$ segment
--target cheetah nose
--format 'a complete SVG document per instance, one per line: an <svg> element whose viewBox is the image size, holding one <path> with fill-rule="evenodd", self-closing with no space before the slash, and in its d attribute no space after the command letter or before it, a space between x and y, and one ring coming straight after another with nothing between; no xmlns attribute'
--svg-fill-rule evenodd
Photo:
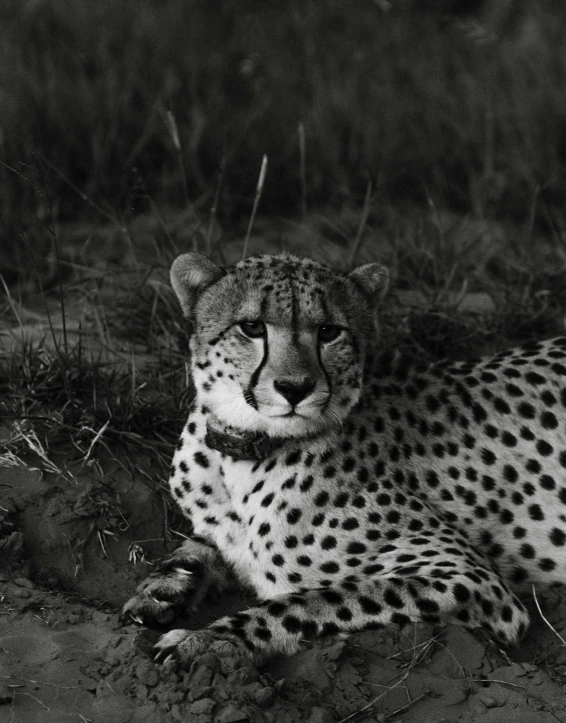
<svg viewBox="0 0 566 723"><path fill-rule="evenodd" d="M289 403L295 406L311 393L315 387L315 382L308 378L298 381L290 379L276 380L274 382L274 387Z"/></svg>

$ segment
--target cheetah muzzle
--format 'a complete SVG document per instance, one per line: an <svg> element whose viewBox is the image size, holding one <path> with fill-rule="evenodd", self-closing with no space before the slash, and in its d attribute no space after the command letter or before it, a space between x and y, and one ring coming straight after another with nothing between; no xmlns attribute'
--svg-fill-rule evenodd
<svg viewBox="0 0 566 723"><path fill-rule="evenodd" d="M374 310L387 289L387 270L374 262L342 275L310 260L284 255L251 257L226 270L197 254L184 254L174 262L170 278L185 316L192 321L191 364L196 396L173 459L169 488L194 529L195 537L181 545L163 567L142 583L123 611L138 621L170 622L179 610L197 606L211 588L225 588L229 571L256 591L260 605L218 620L201 631L171 630L158 643L159 656L176 655L184 665L204 651L261 658L296 652L305 641L335 633L413 621L481 626L504 645L515 642L525 631L529 619L516 593L527 585L545 585L566 580L566 443L562 437L566 418L566 339L533 343L474 362L443 361L431 364L380 352Z"/></svg>

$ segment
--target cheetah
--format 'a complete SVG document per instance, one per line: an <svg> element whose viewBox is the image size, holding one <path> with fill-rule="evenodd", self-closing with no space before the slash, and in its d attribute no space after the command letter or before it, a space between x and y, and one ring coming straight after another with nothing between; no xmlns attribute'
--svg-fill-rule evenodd
<svg viewBox="0 0 566 723"><path fill-rule="evenodd" d="M200 631L173 629L157 642L158 657L174 656L184 665L204 651L246 656L258 662L270 656L294 654L308 641L327 635L414 621L481 627L503 644L516 643L527 627L529 617L517 594L527 586L566 581L566 338L531 343L472 362L428 362L380 351L375 311L388 288L388 271L378 263L365 264L345 275L308 259L284 254L254 256L223 270L203 256L188 252L174 261L170 278L185 317L192 323L191 365L196 395L171 464L170 489L195 531L124 606L124 614L140 622L169 623L180 610L197 606L212 587L225 588L230 572L256 592L259 605L216 621Z"/></svg>

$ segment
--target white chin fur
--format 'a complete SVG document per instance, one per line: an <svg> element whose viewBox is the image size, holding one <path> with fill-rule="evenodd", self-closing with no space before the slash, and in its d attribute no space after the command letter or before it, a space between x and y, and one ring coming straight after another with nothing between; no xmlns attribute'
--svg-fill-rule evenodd
<svg viewBox="0 0 566 723"><path fill-rule="evenodd" d="M221 422L242 431L261 432L273 437L299 437L317 432L331 425L332 421L315 408L298 409L297 414L290 417L283 416L290 411L290 405L282 405L272 406L266 409L264 404L257 410L248 404L242 396L234 398L233 394L224 398L218 394L206 394L206 402L214 416Z"/></svg>

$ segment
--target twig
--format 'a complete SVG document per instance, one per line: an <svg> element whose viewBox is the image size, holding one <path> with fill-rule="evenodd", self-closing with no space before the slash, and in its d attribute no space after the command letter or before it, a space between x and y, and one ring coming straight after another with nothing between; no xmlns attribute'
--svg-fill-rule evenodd
<svg viewBox="0 0 566 723"><path fill-rule="evenodd" d="M206 240L206 255L210 258L211 251L212 233L213 235L214 226L217 214L220 195L223 180L226 164L226 157L224 153L221 158L214 198L210 216L209 225Z"/></svg>
<svg viewBox="0 0 566 723"><path fill-rule="evenodd" d="M118 226L127 235L127 231L120 222L119 219L104 209L90 198L73 183L73 182L39 151L35 151L35 155L43 161L48 166L76 193L80 196L83 201L87 203L109 220Z"/></svg>
<svg viewBox="0 0 566 723"><path fill-rule="evenodd" d="M165 116L166 123L177 157L183 190L185 206L189 206L188 195L188 190L186 177L186 173L183 161L182 150L178 129L175 118L171 110L167 110Z"/></svg>
<svg viewBox="0 0 566 723"><path fill-rule="evenodd" d="M248 250L248 244L260 199L261 197L266 175L268 163L268 157L264 154L262 161L253 207L244 243L242 255L242 259L246 258Z"/></svg>
<svg viewBox="0 0 566 723"><path fill-rule="evenodd" d="M19 680L33 685L44 686L64 690L76 690L80 688L80 686L63 686L55 684L33 679L29 679L22 677L18 675L10 675L0 674L0 678L7 680Z"/></svg>
<svg viewBox="0 0 566 723"><path fill-rule="evenodd" d="M303 216L306 217L307 213L307 194L306 171L306 142L304 124L301 120L298 125L298 136L300 159L300 180L301 184L302 210Z"/></svg>
<svg viewBox="0 0 566 723"><path fill-rule="evenodd" d="M355 720L358 721L373 713L375 704L392 690L403 684L418 661L417 650L420 646L413 646L414 651L412 663L403 675L397 682L390 686L367 704L360 709L339 721L339 723L350 723ZM410 705L423 697L428 691L427 691L416 698L408 701L406 705L385 717L389 718L402 710L404 710Z"/></svg>
<svg viewBox="0 0 566 723"><path fill-rule="evenodd" d="M536 586L532 585L532 590L534 599L539 613L541 617L546 624L555 634L560 640L565 647L566 645L566 641L556 630L544 615L540 607L536 593L535 587Z"/></svg>
<svg viewBox="0 0 566 723"><path fill-rule="evenodd" d="M356 237L352 249L349 261L350 268L354 263L360 245L363 232L366 225L370 210L371 202L372 186L371 179L368 181L362 214Z"/></svg>
<svg viewBox="0 0 566 723"><path fill-rule="evenodd" d="M407 709L411 705L423 698L429 693L429 691L425 691L414 698L409 700L405 705L399 708L386 716L384 720L391 718L401 712Z"/></svg>

